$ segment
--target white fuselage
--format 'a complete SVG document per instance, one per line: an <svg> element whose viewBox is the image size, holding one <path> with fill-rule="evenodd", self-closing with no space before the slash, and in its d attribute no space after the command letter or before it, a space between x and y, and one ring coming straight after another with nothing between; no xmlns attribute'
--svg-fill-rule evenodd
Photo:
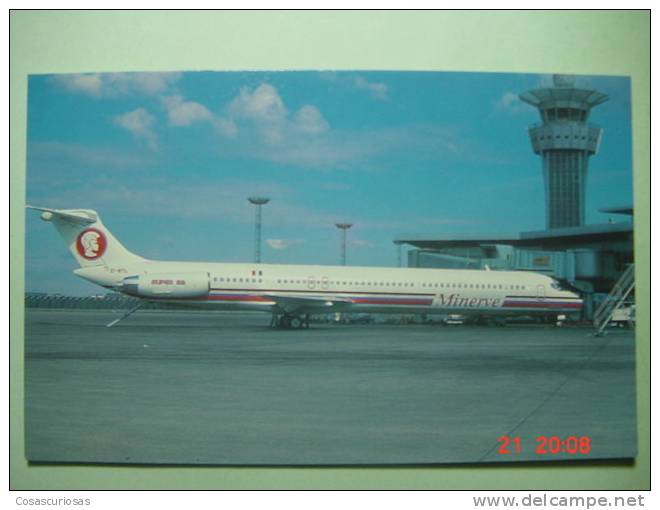
<svg viewBox="0 0 660 510"><path fill-rule="evenodd" d="M78 275L95 283L152 301L171 302L204 308L285 312L281 300L299 300L300 313L322 313L316 306L305 307L304 303L308 301L312 304L321 301L350 303L350 312L399 313L425 313L498 314L502 315L564 313L580 311L583 302L577 294L559 288L553 279L544 275L528 272L332 266L304 265L242 264L143 261L126 267L99 266L82 268L75 271ZM185 285L191 280L201 275L208 280L208 291L201 295L177 297L177 283ZM139 274L151 286L149 294L140 295L121 287L122 280Z"/></svg>

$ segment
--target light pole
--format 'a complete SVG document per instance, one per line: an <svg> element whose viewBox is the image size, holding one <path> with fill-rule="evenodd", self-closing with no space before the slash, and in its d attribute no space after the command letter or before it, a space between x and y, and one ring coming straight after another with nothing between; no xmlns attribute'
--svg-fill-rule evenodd
<svg viewBox="0 0 660 510"><path fill-rule="evenodd" d="M262 214L261 210L262 206L268 203L270 199L266 197L260 197L255 196L247 198L249 202L256 206L255 223L254 255L255 262L260 264L261 260L261 222Z"/></svg>
<svg viewBox="0 0 660 510"><path fill-rule="evenodd" d="M352 223L337 223L336 226L338 228L342 231L341 257L341 265L346 266L346 242L347 230L352 227Z"/></svg>

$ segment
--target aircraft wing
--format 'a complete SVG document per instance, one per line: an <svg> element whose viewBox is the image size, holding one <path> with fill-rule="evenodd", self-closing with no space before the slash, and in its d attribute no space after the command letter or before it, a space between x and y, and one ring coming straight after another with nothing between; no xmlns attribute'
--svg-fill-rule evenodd
<svg viewBox="0 0 660 510"><path fill-rule="evenodd" d="M287 313L330 313L344 311L350 308L354 302L350 299L334 297L312 296L288 296L269 294L264 294L265 297L275 302L277 306Z"/></svg>

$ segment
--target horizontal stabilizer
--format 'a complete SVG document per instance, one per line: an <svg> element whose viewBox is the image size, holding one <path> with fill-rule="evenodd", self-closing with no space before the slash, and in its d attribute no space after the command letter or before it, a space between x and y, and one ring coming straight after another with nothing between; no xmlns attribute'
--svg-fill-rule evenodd
<svg viewBox="0 0 660 510"><path fill-rule="evenodd" d="M83 210L62 210L26 205L26 208L41 211L43 211L41 218L46 221L50 221L55 216L61 219L76 223L87 224L95 223L98 218L97 214L93 211Z"/></svg>

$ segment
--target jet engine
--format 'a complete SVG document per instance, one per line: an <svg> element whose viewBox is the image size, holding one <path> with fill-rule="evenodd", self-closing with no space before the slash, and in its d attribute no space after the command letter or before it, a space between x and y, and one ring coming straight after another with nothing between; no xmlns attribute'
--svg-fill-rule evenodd
<svg viewBox="0 0 660 510"><path fill-rule="evenodd" d="M195 273L176 273L144 274L127 277L123 279L120 290L125 293L136 297L145 298L191 298L204 297L209 294L210 286L210 278L208 273L204 272L199 272Z"/></svg>

